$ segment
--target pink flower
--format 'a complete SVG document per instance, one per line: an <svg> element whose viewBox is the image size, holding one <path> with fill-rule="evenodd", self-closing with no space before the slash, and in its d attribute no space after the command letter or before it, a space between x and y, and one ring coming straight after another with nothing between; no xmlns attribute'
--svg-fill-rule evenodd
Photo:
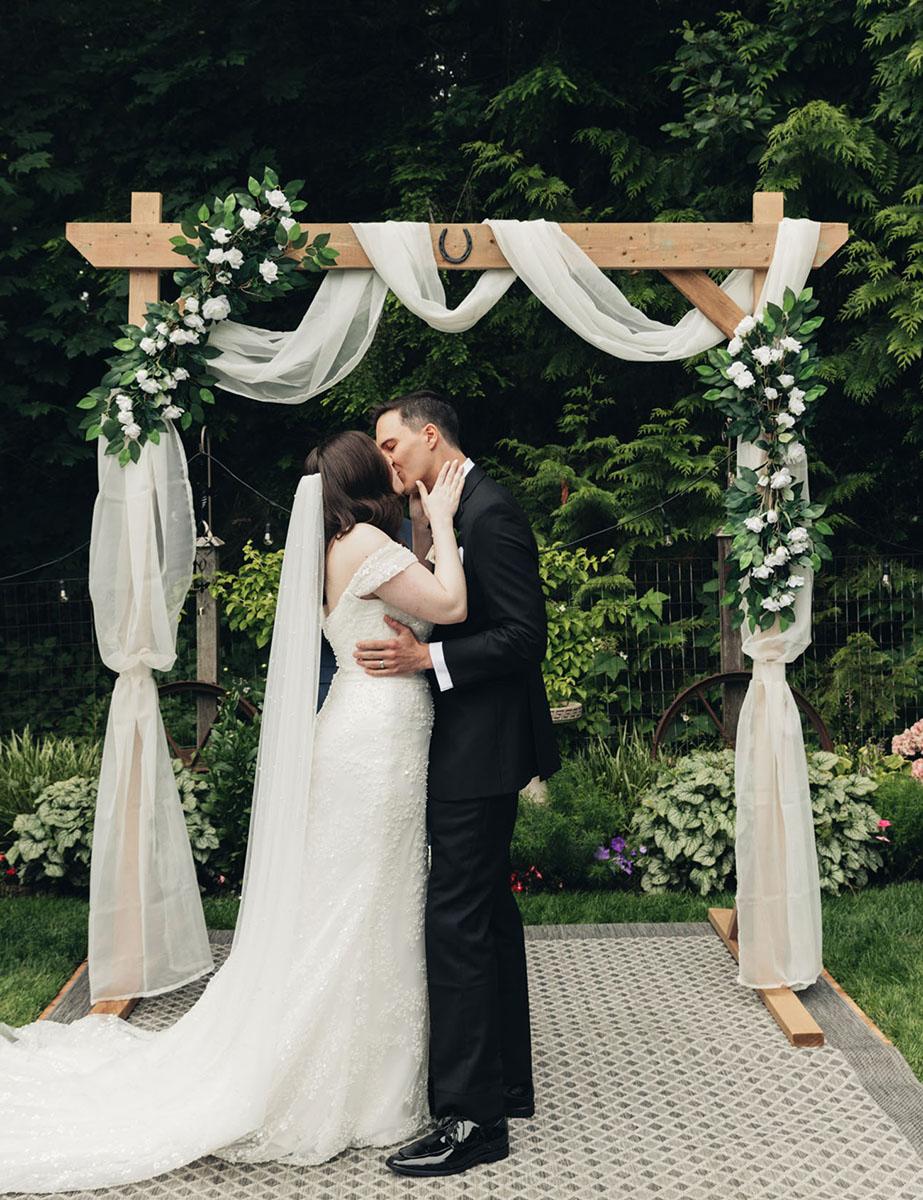
<svg viewBox="0 0 923 1200"><path fill-rule="evenodd" d="M911 766L911 775L918 780L923 781L923 759L916 759Z"/></svg>
<svg viewBox="0 0 923 1200"><path fill-rule="evenodd" d="M878 828L882 829L890 827L891 823L888 819L879 819L878 824Z"/></svg>

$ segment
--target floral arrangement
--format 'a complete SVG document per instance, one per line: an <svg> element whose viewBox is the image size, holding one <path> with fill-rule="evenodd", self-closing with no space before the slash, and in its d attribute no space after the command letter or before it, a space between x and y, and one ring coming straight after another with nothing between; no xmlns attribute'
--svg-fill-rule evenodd
<svg viewBox="0 0 923 1200"><path fill-rule="evenodd" d="M333 263L339 253L328 246L329 234L317 234L308 246L308 236L292 214L302 211L307 203L297 197L305 182L298 179L280 188L277 174L266 166L262 182L250 176L247 187L193 209L181 221L182 234L171 238L175 252L189 259L193 267L175 272L173 278L182 291L177 300L148 303L144 326L120 325L123 336L112 343L119 354L106 360L109 367L100 384L79 401L77 407L90 411L80 424L88 441L105 436L108 454L117 454L120 465L138 461L144 442L158 443L168 420L178 420L182 429L205 419L202 405L215 403L212 388L217 381L207 370L207 361L220 355L219 348L207 345L210 326L246 310L248 302L264 302L297 287L299 266L319 272ZM305 250L300 264L289 252Z"/></svg>
<svg viewBox="0 0 923 1200"><path fill-rule="evenodd" d="M750 629L769 629L777 620L783 631L794 621L793 605L799 590L805 586L807 567L816 572L831 553L823 538L833 531L821 518L825 506L808 502L796 473L807 457L802 439L812 419L812 405L827 389L817 381L818 361L812 336L824 318L807 316L818 306L809 287L797 295L786 287L782 306L767 304L762 317L744 316L726 347L708 351L709 364L696 367L703 381L711 385L704 398L715 402L728 419L728 436L752 442L766 457L758 471L739 464L735 481L725 492L726 525L732 536L729 558L730 569L724 603L736 605L734 621L738 626L744 619L743 597Z"/></svg>
<svg viewBox="0 0 923 1200"><path fill-rule="evenodd" d="M920 719L901 733L892 738L892 753L911 761L911 775L923 784L923 740L923 719Z"/></svg>

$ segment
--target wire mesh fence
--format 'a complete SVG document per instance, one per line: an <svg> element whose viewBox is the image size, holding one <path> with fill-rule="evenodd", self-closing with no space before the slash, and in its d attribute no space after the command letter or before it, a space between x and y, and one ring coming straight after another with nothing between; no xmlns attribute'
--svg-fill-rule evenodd
<svg viewBox="0 0 923 1200"><path fill-rule="evenodd" d="M901 555L876 558L837 558L815 583L813 642L789 670L790 683L816 705L836 740L886 739L918 718L923 680L923 558ZM30 726L33 731L102 737L114 676L99 659L86 578L0 584L0 734ZM614 638L622 664L607 707L612 722L629 722L648 734L680 690L720 669L716 561L700 558L647 560L636 563L628 574L638 603L651 592L661 597L659 617L637 630L629 620ZM259 648L222 620L219 681L264 679L270 647ZM155 681L196 678L195 624L196 593L191 591L179 626L177 663L169 673L155 672ZM708 722L692 705L679 719L695 733Z"/></svg>

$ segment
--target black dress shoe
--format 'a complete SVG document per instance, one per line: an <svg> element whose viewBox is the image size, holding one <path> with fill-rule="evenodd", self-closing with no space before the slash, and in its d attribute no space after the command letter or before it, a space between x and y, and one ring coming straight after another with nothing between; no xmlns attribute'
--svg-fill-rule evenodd
<svg viewBox="0 0 923 1200"><path fill-rule="evenodd" d="M387 1158L386 1165L396 1173L408 1176L442 1176L460 1173L477 1164L498 1161L507 1157L509 1153L508 1129L505 1116L482 1125L464 1118L447 1117L440 1120L435 1129Z"/></svg>
<svg viewBox="0 0 923 1200"><path fill-rule="evenodd" d="M505 1086L503 1092L505 1115L509 1118L531 1118L535 1112L533 1084L524 1085Z"/></svg>

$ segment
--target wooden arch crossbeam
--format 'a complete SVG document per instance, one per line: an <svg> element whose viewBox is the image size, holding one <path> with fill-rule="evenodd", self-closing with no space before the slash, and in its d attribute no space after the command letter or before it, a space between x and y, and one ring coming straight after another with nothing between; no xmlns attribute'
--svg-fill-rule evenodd
<svg viewBox="0 0 923 1200"><path fill-rule="evenodd" d="M774 251L778 223L784 215L784 195L780 192L755 192L752 199L751 222L707 223L561 223L561 227L600 269L658 270L729 339L745 312L706 273L715 268L753 268L753 306L755 307ZM174 253L170 238L182 232L179 224L162 222L162 193L132 192L129 223L69 222L66 226L66 239L95 267L129 270L129 324L144 325L147 304L160 299L160 271L179 269L186 261ZM479 270L510 267L486 224L429 224L436 265L447 270ZM821 1045L825 1039L820 1028L790 988L760 990L762 999L793 1045ZM301 227L330 233L329 245L340 253L331 270L372 268L349 223L316 221ZM822 266L849 238L847 223L823 222L812 267ZM709 909L709 920L732 954L738 958L736 909ZM731 631L726 607L722 611L722 671L743 666L734 656L735 644L739 658L740 631ZM128 1014L136 1001L101 1001L92 1011ZM301 258L303 250L289 253Z"/></svg>
<svg viewBox="0 0 923 1200"><path fill-rule="evenodd" d="M783 193L757 192L753 197L752 222L708 223L561 223L561 227L600 269L657 269L728 337L744 313L706 273L709 268L754 268L757 296L774 250L777 223L783 216ZM158 273L181 265L168 239L182 233L179 224L163 223L161 193L132 192L131 221L125 224L76 222L66 224L66 238L95 267L128 269L130 273L129 322L143 324L146 303L159 298ZM440 268L452 270L480 270L509 267L488 225L429 224L434 256ZM340 252L333 269L368 269L372 266L348 223L315 221L309 228L330 233L329 245ZM821 266L848 238L846 223L823 223L813 267ZM456 261L470 245L465 261ZM297 259L303 250L290 252Z"/></svg>

